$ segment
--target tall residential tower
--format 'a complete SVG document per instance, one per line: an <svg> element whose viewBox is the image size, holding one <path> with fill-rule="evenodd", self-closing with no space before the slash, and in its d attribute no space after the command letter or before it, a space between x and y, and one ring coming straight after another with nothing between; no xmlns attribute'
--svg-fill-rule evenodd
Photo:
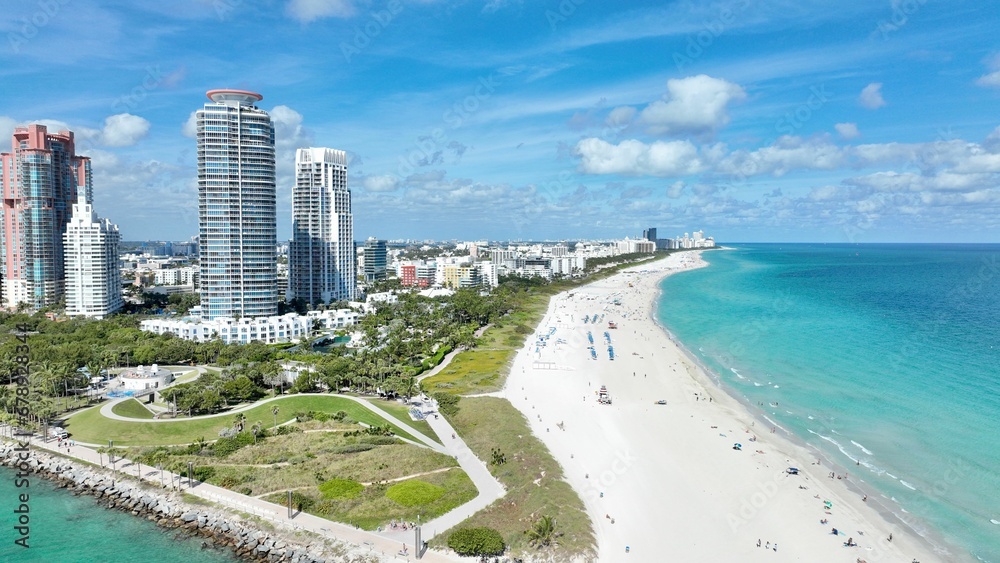
<svg viewBox="0 0 1000 563"><path fill-rule="evenodd" d="M76 204L72 206L73 212L64 236L66 313L71 316L102 318L120 309L123 305L121 276L119 266L119 252L120 236L118 227L107 219L98 218L91 204L87 203L84 194L80 193Z"/></svg>
<svg viewBox="0 0 1000 563"><path fill-rule="evenodd" d="M12 152L0 154L0 180L3 202L0 242L4 255L2 296L4 307L15 308L22 303L34 309L57 304L64 294L64 268L63 235L70 218L71 207L81 193L88 202L92 201L92 184L89 158L76 155L73 132L48 133L46 126L34 124L15 128L12 138Z"/></svg>
<svg viewBox="0 0 1000 563"><path fill-rule="evenodd" d="M347 184L347 157L344 151L326 148L306 148L296 150L296 180L292 200L293 236L289 251L289 285L287 300L299 299L311 305L341 300L354 300L356 296L356 282L351 194Z"/></svg>
<svg viewBox="0 0 1000 563"><path fill-rule="evenodd" d="M269 114L253 105L262 99L261 94L240 90L222 89L206 92L211 102L196 112L198 165L200 290L203 317L209 320L221 317L255 317L276 315L278 298L276 259L276 197L274 127Z"/></svg>

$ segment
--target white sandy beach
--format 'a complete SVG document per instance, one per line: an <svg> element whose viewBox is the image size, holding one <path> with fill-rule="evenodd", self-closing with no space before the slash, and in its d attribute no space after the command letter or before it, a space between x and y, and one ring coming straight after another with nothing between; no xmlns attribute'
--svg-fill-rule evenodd
<svg viewBox="0 0 1000 563"><path fill-rule="evenodd" d="M599 561L798 561L851 563L940 561L921 540L889 522L841 481L829 478L829 468L816 465L817 457L754 419L747 409L720 389L693 364L650 317L661 279L672 272L704 265L698 253L686 251L554 297L536 332L544 336L555 327L548 344L537 351L534 336L515 358L504 394L525 416L565 470L568 482L578 491L595 526ZM596 391L605 384L612 397L612 405L598 404ZM586 331L591 331L598 360L592 360ZM616 357L610 361L604 334L609 333ZM605 315L597 324L584 324L584 315ZM797 477L784 473L789 466L801 469ZM608 330L608 321L617 321L619 328ZM858 547L843 547L850 537ZM836 537L830 532L834 526L843 532ZM742 443L742 451L733 450L734 443Z"/></svg>

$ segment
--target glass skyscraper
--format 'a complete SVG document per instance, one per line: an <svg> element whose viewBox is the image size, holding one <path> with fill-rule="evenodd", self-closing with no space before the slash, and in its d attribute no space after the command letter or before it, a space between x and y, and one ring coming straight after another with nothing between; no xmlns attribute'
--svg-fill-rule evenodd
<svg viewBox="0 0 1000 563"><path fill-rule="evenodd" d="M288 300L299 299L310 305L335 301L356 299L355 249L353 239L353 218L351 210L351 196L347 180L347 157L344 151L326 148L305 148L296 150L296 181L293 193L293 236L289 251L289 281Z"/></svg>
<svg viewBox="0 0 1000 563"><path fill-rule="evenodd" d="M46 126L35 124L15 129L12 136L12 152L0 154L0 184L2 188L2 227L0 231L0 245L3 251L3 305L13 309L22 303L35 309L57 304L63 298L65 286L63 234L70 219L72 206L81 192L87 204L92 201L92 184L90 158L75 155L74 133L70 131L48 132Z"/></svg>
<svg viewBox="0 0 1000 563"><path fill-rule="evenodd" d="M221 317L256 317L277 315L278 291L276 261L276 195L274 126L268 113L253 105L263 98L260 94L241 90L221 89L206 92L211 102L196 112L198 165L200 287L202 316L209 320Z"/></svg>

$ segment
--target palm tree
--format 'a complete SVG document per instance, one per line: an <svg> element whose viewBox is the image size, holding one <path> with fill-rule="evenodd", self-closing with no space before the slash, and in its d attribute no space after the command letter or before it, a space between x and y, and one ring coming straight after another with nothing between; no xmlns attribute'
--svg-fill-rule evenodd
<svg viewBox="0 0 1000 563"><path fill-rule="evenodd" d="M252 427L251 432L254 438L254 443L257 444L257 437L260 432L262 428L262 424L260 421L256 421Z"/></svg>
<svg viewBox="0 0 1000 563"><path fill-rule="evenodd" d="M543 515L538 521L536 521L532 528L526 532L529 539L529 544L535 547L540 548L548 546L554 540L557 535L555 532L555 520L548 516Z"/></svg>
<svg viewBox="0 0 1000 563"><path fill-rule="evenodd" d="M237 414L234 420L235 424L237 428L237 432L243 432L247 418L245 414L241 412L241 413Z"/></svg>
<svg viewBox="0 0 1000 563"><path fill-rule="evenodd" d="M274 429L276 433L277 422L276 418L279 411L279 407L277 405L273 405L271 410L272 414L274 417Z"/></svg>

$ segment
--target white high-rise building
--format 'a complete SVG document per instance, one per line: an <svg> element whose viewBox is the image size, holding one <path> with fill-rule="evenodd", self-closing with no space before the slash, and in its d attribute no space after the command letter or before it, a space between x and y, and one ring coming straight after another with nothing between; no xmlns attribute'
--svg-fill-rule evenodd
<svg viewBox="0 0 1000 563"><path fill-rule="evenodd" d="M85 192L80 191L78 197L78 202L72 205L72 215L63 236L66 310L67 315L91 317L101 319L123 307L121 274L118 266L120 237L118 227L107 219L98 218L91 204L87 204Z"/></svg>
<svg viewBox="0 0 1000 563"><path fill-rule="evenodd" d="M274 127L269 114L253 105L262 99L261 94L240 90L211 90L207 94L212 101L196 112L197 131L199 209L199 242L201 310L204 318L273 316L277 314L278 292L276 261L276 197Z"/></svg>
<svg viewBox="0 0 1000 563"><path fill-rule="evenodd" d="M345 151L327 148L303 148L296 151L296 180L292 200L293 236L289 251L289 281L287 299L300 299L312 305L340 300L351 301L356 299L355 249L353 239L353 219L347 173L349 168Z"/></svg>

